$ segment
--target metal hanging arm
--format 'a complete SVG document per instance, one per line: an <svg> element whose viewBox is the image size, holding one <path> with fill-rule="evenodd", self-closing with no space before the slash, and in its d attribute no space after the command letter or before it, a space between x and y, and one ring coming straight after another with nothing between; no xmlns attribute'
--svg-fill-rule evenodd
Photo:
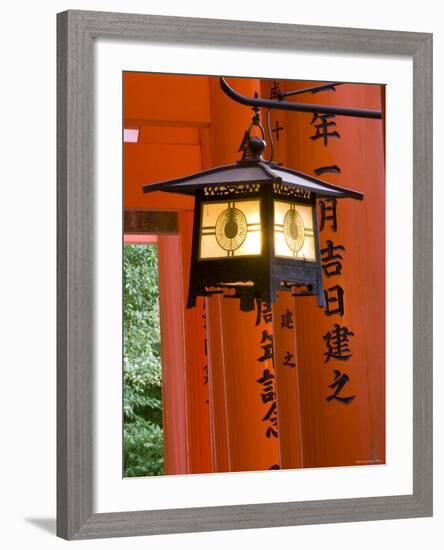
<svg viewBox="0 0 444 550"><path fill-rule="evenodd" d="M291 91L287 92L277 92L277 96L280 101L287 97L298 95L306 93L311 92L313 93L332 89L333 88L345 84L344 82L328 82L330 83L310 87Z"/></svg>
<svg viewBox="0 0 444 550"><path fill-rule="evenodd" d="M357 109L313 104L297 103L277 100L254 98L241 95L229 86L222 76L220 78L220 86L224 93L237 102L252 107L261 107L269 109L286 110L299 112L320 113L330 115L335 115L374 119L382 119L382 112L377 110Z"/></svg>

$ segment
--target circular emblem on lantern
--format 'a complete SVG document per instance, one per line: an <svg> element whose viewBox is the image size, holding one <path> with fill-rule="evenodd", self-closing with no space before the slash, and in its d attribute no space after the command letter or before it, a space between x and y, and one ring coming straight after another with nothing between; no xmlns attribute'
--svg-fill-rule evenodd
<svg viewBox="0 0 444 550"><path fill-rule="evenodd" d="M302 248L304 241L305 237L303 220L300 215L297 211L293 209L289 209L285 214L283 222L283 228L285 240L288 247L294 252L298 252Z"/></svg>
<svg viewBox="0 0 444 550"><path fill-rule="evenodd" d="M247 235L247 221L245 216L238 208L230 207L221 212L216 222L215 231L216 239L220 247L227 251L233 251L239 248L245 240Z"/></svg>

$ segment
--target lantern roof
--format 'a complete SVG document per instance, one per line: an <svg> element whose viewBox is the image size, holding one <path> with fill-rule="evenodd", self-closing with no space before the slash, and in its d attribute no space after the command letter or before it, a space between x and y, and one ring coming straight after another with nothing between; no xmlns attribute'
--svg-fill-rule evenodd
<svg viewBox="0 0 444 550"><path fill-rule="evenodd" d="M202 171L194 174L176 179L143 185L144 193L159 191L190 195L194 195L199 189L222 186L226 184L233 185L251 184L255 183L264 184L270 184L277 183L305 190L313 193L320 197L343 198L347 197L362 200L364 196L361 192L331 184L317 178L289 168L262 159L254 160L241 160L236 163Z"/></svg>

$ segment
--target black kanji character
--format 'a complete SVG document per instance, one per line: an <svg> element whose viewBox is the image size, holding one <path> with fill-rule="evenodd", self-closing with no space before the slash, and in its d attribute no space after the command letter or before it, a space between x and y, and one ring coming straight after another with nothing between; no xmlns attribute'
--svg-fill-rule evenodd
<svg viewBox="0 0 444 550"><path fill-rule="evenodd" d="M296 363L294 362L290 362L294 357L294 355L288 351L287 351L285 355L283 364L284 366L288 366L294 368L296 367Z"/></svg>
<svg viewBox="0 0 444 550"><path fill-rule="evenodd" d="M293 313L289 309L285 309L287 310L281 315L281 328L286 328L291 329L294 327L293 322Z"/></svg>
<svg viewBox="0 0 444 550"><path fill-rule="evenodd" d="M338 314L343 317L344 311L344 299L343 301L344 292L341 286L335 285L323 291L324 293L326 302L326 306L324 310L325 314L329 316L331 315Z"/></svg>
<svg viewBox="0 0 444 550"><path fill-rule="evenodd" d="M340 139L340 134L336 130L330 131L329 130L336 126L336 122L329 120L335 118L335 115L331 114L324 114L314 113L311 123L316 129L316 133L309 138L316 142L319 139L323 139L324 146L328 146L328 139L333 138ZM319 121L316 125L315 123Z"/></svg>
<svg viewBox="0 0 444 550"><path fill-rule="evenodd" d="M323 248L320 250L322 267L324 274L328 277L341 274L342 270L342 264L341 260L343 259L341 254L335 253L336 250L345 251L345 247L341 245L334 245L331 240L326 240L326 248Z"/></svg>
<svg viewBox="0 0 444 550"><path fill-rule="evenodd" d="M324 362L327 363L332 358L343 361L350 359L352 355L349 345L349 338L355 334L347 329L349 328L340 325L336 323L332 329L323 336L327 346L327 350L324 354L325 358Z"/></svg>
<svg viewBox="0 0 444 550"><path fill-rule="evenodd" d="M257 359L262 362L266 360L274 358L273 357L273 336L268 333L267 330L263 330L262 333L262 338L260 343L265 345L261 345L261 346L263 350L264 351L262 356Z"/></svg>
<svg viewBox="0 0 444 550"><path fill-rule="evenodd" d="M328 387L332 389L336 388L333 394L332 394L326 398L327 401L336 400L342 403L347 405L351 403L354 399L356 395L346 397L342 397L338 395L346 384L350 381L350 379L347 374L343 374L338 370L334 370L334 382Z"/></svg>
<svg viewBox="0 0 444 550"><path fill-rule="evenodd" d="M320 232L325 228L325 222L330 221L330 229L335 232L337 231L337 218L336 214L337 200L335 199L324 199L319 202L321 218L320 223Z"/></svg>

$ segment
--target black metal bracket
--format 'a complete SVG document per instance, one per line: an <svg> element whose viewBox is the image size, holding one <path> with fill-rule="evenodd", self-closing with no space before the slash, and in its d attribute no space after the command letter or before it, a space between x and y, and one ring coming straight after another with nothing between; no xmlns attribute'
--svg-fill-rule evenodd
<svg viewBox="0 0 444 550"><path fill-rule="evenodd" d="M281 92L279 91L275 94L280 101L287 97L304 94L305 93L311 92L312 94L323 91L330 91L336 87L345 84L344 82L331 82L324 84L295 90L287 92Z"/></svg>
<svg viewBox="0 0 444 550"><path fill-rule="evenodd" d="M292 111L301 112L318 113L333 115L373 119L382 119L382 112L376 110L360 109L314 104L309 104L292 102L281 100L265 99L245 96L240 94L228 85L224 78L220 76L220 86L224 93L238 103L255 108L261 108ZM309 91L308 88L303 91ZM333 85L330 82L329 86Z"/></svg>

